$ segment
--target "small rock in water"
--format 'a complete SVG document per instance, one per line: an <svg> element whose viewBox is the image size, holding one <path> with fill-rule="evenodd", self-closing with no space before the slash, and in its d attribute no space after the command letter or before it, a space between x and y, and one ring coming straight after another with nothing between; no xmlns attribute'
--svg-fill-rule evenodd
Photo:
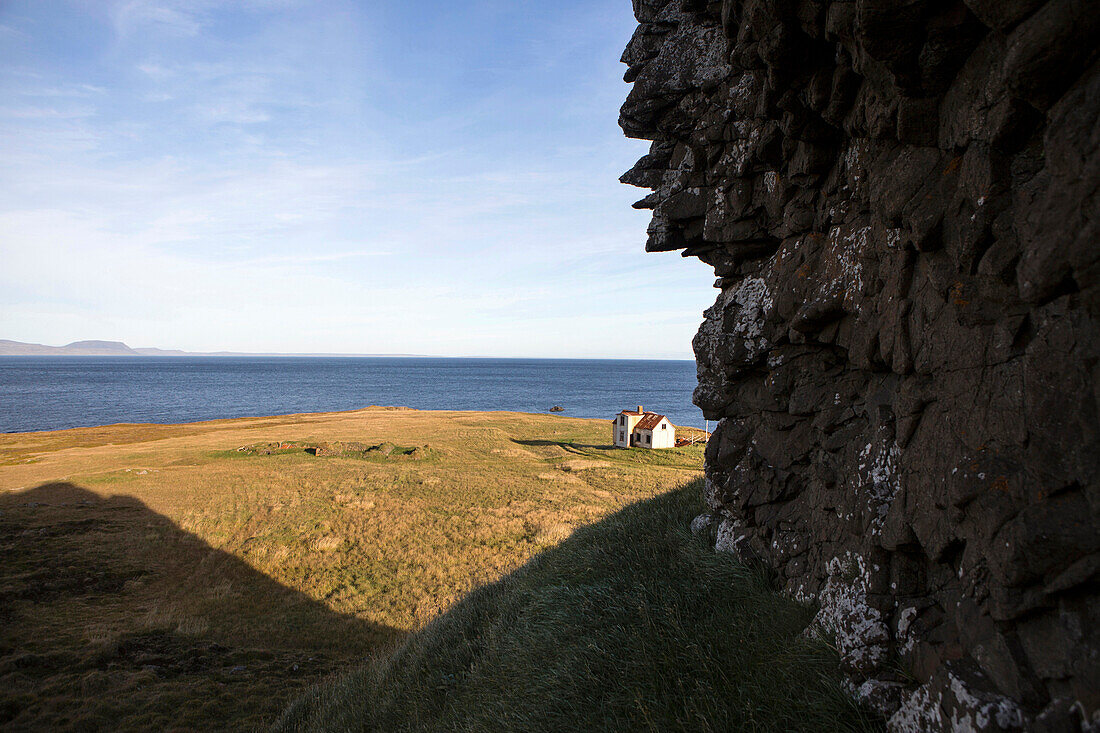
<svg viewBox="0 0 1100 733"><path fill-rule="evenodd" d="M549 412L564 412L564 408L563 407L559 405L555 405L549 409Z"/></svg>

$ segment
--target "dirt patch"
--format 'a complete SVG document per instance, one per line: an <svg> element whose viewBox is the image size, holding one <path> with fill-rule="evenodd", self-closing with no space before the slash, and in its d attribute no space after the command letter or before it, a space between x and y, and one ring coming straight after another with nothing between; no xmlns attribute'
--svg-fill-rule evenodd
<svg viewBox="0 0 1100 733"><path fill-rule="evenodd" d="M371 444L351 441L347 442L340 441L312 443L292 441L253 444L241 446L236 449L237 453L254 456L267 456L303 453L318 457L342 457L382 459L399 458L416 460L426 457L430 450L429 446L400 446L390 442Z"/></svg>

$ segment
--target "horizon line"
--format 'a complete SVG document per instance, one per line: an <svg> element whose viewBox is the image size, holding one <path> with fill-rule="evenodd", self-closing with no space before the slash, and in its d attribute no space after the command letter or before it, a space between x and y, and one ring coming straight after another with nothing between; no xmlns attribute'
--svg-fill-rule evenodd
<svg viewBox="0 0 1100 733"><path fill-rule="evenodd" d="M384 353L367 354L345 353L291 353L239 352L187 352L166 354L58 353L32 354L0 354L0 359L7 358L121 358L144 359L231 358L367 358L505 360L588 361L674 361L695 362L695 358L685 357L589 356L512 356L456 355L392 354Z"/></svg>
<svg viewBox="0 0 1100 733"><path fill-rule="evenodd" d="M24 342L8 339L0 339L0 348L6 346L28 353L0 353L0 357L10 356L17 357L162 357L191 358L197 357L328 358L397 358L420 359L503 359L552 360L625 360L648 361L694 361L694 358L664 357L584 356L507 356L422 354L399 352L395 353L331 352L243 352L223 350L213 351L189 351L181 349L165 349L157 347L131 347L124 342L100 339L88 339L71 342L62 346L52 346L40 343Z"/></svg>

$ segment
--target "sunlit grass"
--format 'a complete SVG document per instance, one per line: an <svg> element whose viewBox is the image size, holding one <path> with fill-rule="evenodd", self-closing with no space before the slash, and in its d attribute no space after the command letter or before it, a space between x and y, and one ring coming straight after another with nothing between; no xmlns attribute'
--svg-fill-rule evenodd
<svg viewBox="0 0 1100 733"><path fill-rule="evenodd" d="M514 413L425 412L378 408L355 412L230 420L174 426L134 425L0 436L0 666L0 726L147 729L175 725L185 728L250 728L268 723L302 686L389 650L411 631L423 628L470 591L517 569L533 555L627 504L673 489L701 475L701 445L662 452L612 449L607 422ZM391 455L313 455L300 448L254 456L237 448L270 443L394 445Z"/></svg>

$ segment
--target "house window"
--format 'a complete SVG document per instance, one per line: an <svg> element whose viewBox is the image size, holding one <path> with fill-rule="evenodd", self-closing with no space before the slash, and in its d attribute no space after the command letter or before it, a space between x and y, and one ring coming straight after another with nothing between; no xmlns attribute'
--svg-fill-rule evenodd
<svg viewBox="0 0 1100 733"><path fill-rule="evenodd" d="M651 437L648 433L645 437L645 442L648 444L652 443L651 442Z"/></svg>
<svg viewBox="0 0 1100 733"><path fill-rule="evenodd" d="M667 423L662 423L661 425L661 429L663 430L667 429Z"/></svg>
<svg viewBox="0 0 1100 733"><path fill-rule="evenodd" d="M624 432L620 432L619 435L619 440L620 442L624 441L625 437L625 436Z"/></svg>
<svg viewBox="0 0 1100 733"><path fill-rule="evenodd" d="M625 416L620 416L619 421L621 426L625 424Z"/></svg>

